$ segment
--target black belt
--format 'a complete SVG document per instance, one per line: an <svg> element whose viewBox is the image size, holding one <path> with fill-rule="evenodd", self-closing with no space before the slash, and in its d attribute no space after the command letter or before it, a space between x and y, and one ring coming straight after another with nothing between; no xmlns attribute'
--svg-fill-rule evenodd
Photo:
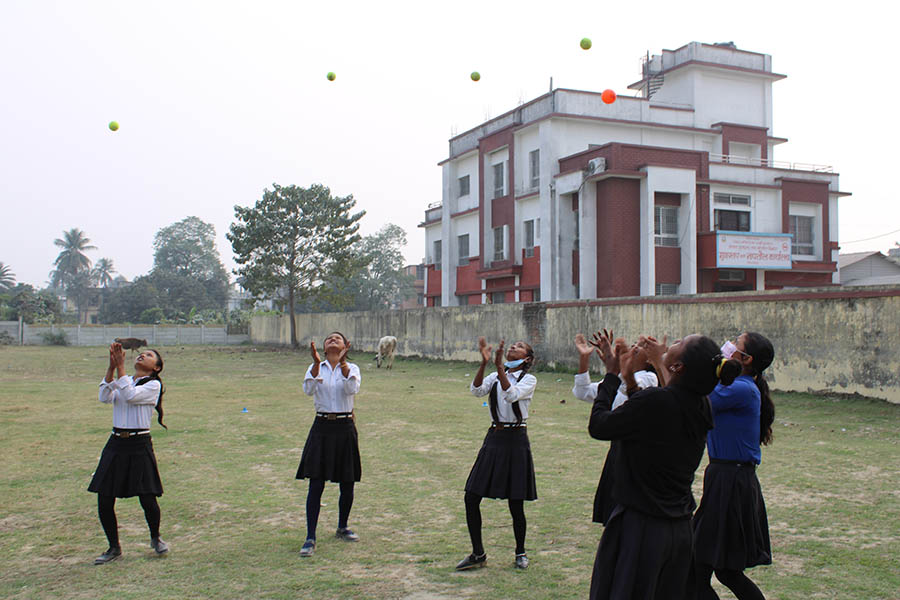
<svg viewBox="0 0 900 600"><path fill-rule="evenodd" d="M150 430L129 429L113 428L112 432L114 436L124 439L135 436L144 435L150 435Z"/></svg>
<svg viewBox="0 0 900 600"><path fill-rule="evenodd" d="M755 463L751 462L722 459L710 458L708 462L715 464L723 464L735 466L740 467L750 467L755 469L757 466Z"/></svg>
<svg viewBox="0 0 900 600"><path fill-rule="evenodd" d="M491 429L501 429L524 428L528 425L524 422L519 423L515 422L510 423L504 422L492 422Z"/></svg>
<svg viewBox="0 0 900 600"><path fill-rule="evenodd" d="M315 416L329 420L345 419L352 418L353 413L325 413L317 412Z"/></svg>

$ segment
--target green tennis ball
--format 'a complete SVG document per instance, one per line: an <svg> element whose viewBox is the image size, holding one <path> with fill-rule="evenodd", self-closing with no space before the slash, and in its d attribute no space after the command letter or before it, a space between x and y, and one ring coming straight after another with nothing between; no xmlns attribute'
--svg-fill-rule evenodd
<svg viewBox="0 0 900 600"><path fill-rule="evenodd" d="M326 76L329 81L334 81L336 78L336 74L333 72L328 72Z"/></svg>
<svg viewBox="0 0 900 600"><path fill-rule="evenodd" d="M592 47L592 43L590 39L588 38L582 38L581 42L580 40L580 45L582 49L587 50L591 48Z"/></svg>
<svg viewBox="0 0 900 600"><path fill-rule="evenodd" d="M473 81L479 81L481 76L479 72L475 71L473 71L470 76Z"/></svg>
<svg viewBox="0 0 900 600"><path fill-rule="evenodd" d="M119 129L119 125L117 121L111 121L108 126L110 130L115 132Z"/></svg>

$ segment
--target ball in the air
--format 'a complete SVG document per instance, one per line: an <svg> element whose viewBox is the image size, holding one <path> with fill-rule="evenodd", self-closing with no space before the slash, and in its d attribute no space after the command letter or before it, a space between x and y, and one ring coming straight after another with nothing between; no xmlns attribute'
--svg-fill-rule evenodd
<svg viewBox="0 0 900 600"><path fill-rule="evenodd" d="M115 132L119 129L119 125L117 121L111 121L108 126L110 130Z"/></svg>
<svg viewBox="0 0 900 600"><path fill-rule="evenodd" d="M476 71L473 71L470 76L472 80L476 82L480 80L480 73Z"/></svg>
<svg viewBox="0 0 900 600"><path fill-rule="evenodd" d="M601 99L604 103L609 104L613 103L617 97L616 93L610 89L605 89L601 94Z"/></svg>
<svg viewBox="0 0 900 600"><path fill-rule="evenodd" d="M582 49L587 50L591 48L592 47L592 43L590 39L588 38L582 38L580 42L580 45Z"/></svg>
<svg viewBox="0 0 900 600"><path fill-rule="evenodd" d="M326 78L330 81L334 81L336 78L336 74L333 72L328 72L326 76Z"/></svg>

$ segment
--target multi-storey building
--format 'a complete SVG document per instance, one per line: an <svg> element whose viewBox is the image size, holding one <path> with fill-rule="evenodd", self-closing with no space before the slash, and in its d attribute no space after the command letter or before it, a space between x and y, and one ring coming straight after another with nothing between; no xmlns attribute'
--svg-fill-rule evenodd
<svg viewBox="0 0 900 600"><path fill-rule="evenodd" d="M442 201L425 210L427 306L770 289L838 284L837 264L838 242L838 176L830 167L774 161L774 147L788 140L772 135L772 83L785 77L772 71L771 56L737 49L733 44L691 43L644 60L641 80L629 86L640 94L605 104L597 92L556 89L449 140L449 157L439 163L443 170Z"/></svg>

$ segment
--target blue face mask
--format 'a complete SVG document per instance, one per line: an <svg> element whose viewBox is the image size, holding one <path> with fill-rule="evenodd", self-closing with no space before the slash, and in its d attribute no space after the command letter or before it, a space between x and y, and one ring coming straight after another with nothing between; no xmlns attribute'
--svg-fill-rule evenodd
<svg viewBox="0 0 900 600"><path fill-rule="evenodd" d="M505 362L504 365L507 369L513 369L521 365L525 362L525 359L520 359L518 360Z"/></svg>

